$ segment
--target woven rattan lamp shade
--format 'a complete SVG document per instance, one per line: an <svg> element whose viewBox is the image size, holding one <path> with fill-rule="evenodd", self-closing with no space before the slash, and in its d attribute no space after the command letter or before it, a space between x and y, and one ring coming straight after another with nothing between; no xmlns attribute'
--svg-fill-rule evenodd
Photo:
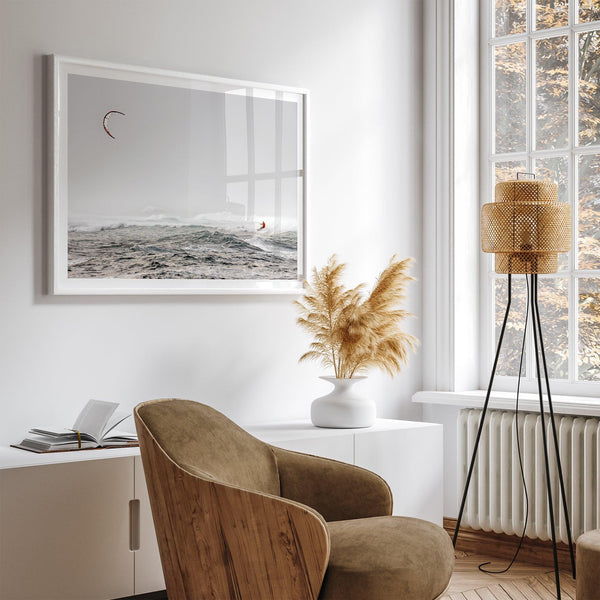
<svg viewBox="0 0 600 600"><path fill-rule="evenodd" d="M495 191L495 202L486 204L482 207L481 224L482 251L495 254L495 271L501 274L524 274L555 273L558 268L558 253L570 251L571 245L571 213L569 204L558 202L558 189L555 183L536 180L513 180L497 183Z"/></svg>

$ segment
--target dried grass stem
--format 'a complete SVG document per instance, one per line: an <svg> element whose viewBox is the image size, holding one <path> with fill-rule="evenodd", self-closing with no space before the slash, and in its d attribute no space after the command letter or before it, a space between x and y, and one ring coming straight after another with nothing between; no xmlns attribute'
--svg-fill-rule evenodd
<svg viewBox="0 0 600 600"><path fill-rule="evenodd" d="M303 300L296 302L300 312L297 322L314 337L308 351L300 357L300 361L317 359L324 367L332 367L336 378L350 378L373 367L381 369L394 376L408 360L409 351L414 350L418 342L415 337L401 330L401 323L410 314L398 307L405 299L405 292L408 282L415 279L408 274L412 259L398 260L394 255L386 269L382 272L370 294L364 298L364 284L347 290L341 281L346 265L338 262L334 254L322 269L314 269L311 281L305 283L305 294Z"/></svg>

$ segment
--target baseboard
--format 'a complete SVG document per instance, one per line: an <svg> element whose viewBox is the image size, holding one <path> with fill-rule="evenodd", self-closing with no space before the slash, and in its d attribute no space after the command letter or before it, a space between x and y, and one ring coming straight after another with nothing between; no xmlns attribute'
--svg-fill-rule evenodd
<svg viewBox="0 0 600 600"><path fill-rule="evenodd" d="M457 540L456 550L511 560L517 548L520 537L514 535L498 534L494 532L485 532L481 530L475 530L461 526ZM518 560L552 568L554 564L552 542L532 539L526 537L521 547ZM560 542L557 545L558 562L561 568L567 570L571 570L571 560L568 545ZM443 522L444 529L453 537L457 521L456 519L444 517Z"/></svg>

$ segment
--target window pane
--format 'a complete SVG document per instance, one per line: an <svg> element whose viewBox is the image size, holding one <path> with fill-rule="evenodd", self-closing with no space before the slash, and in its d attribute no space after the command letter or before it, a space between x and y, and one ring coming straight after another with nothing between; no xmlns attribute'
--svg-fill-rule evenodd
<svg viewBox="0 0 600 600"><path fill-rule="evenodd" d="M495 5L496 9L495 14L495 36L503 36L512 34L525 32L526 28L526 0L496 0Z"/></svg>
<svg viewBox="0 0 600 600"><path fill-rule="evenodd" d="M600 216L600 154L593 154L579 157L578 209L579 213L578 217L579 221L578 232L579 236L578 249L578 261L580 269L600 269Z"/></svg>
<svg viewBox="0 0 600 600"><path fill-rule="evenodd" d="M568 53L569 45L567 36L560 36L536 41L536 149L545 149L564 148L568 142L568 91L569 87L568 72Z"/></svg>
<svg viewBox="0 0 600 600"><path fill-rule="evenodd" d="M579 22L588 22L593 21L600 20L600 0L580 0L579 5Z"/></svg>
<svg viewBox="0 0 600 600"><path fill-rule="evenodd" d="M518 376L519 366L525 319L526 305L526 283L524 277L513 276L511 309L505 332L497 370L498 375ZM495 340L497 345L506 309L508 292L507 277L494 280L495 314ZM524 357L522 376L526 375L526 361Z"/></svg>
<svg viewBox="0 0 600 600"><path fill-rule="evenodd" d="M583 278L579 280L579 320L578 324L579 344L578 361L579 379L587 381L600 381L600 279Z"/></svg>
<svg viewBox="0 0 600 600"><path fill-rule="evenodd" d="M568 25L568 0L537 0L536 7L536 29L546 29L555 27Z"/></svg>
<svg viewBox="0 0 600 600"><path fill-rule="evenodd" d="M496 153L504 153L526 150L526 47L525 42L496 47L495 51L495 149Z"/></svg>
<svg viewBox="0 0 600 600"><path fill-rule="evenodd" d="M567 156L554 157L536 160L536 175L538 179L548 180L553 181L558 184L558 196L560 202L568 202L568 160ZM569 259L570 253L560 253L558 256L558 264L559 270L569 270Z"/></svg>
<svg viewBox="0 0 600 600"><path fill-rule="evenodd" d="M549 375L551 378L562 379L568 379L568 280L564 278L555 278L551 279L539 279L538 301L544 346Z"/></svg>
<svg viewBox="0 0 600 600"><path fill-rule="evenodd" d="M503 161L495 163L495 183L509 180L516 179L518 173L523 173L527 171L527 162L523 159L518 161ZM492 197L494 194L494 190L492 190Z"/></svg>
<svg viewBox="0 0 600 600"><path fill-rule="evenodd" d="M568 202L568 160L567 156L555 157L536 159L536 177L539 179L552 181L558 184L558 198L560 202Z"/></svg>
<svg viewBox="0 0 600 600"><path fill-rule="evenodd" d="M586 32L579 35L579 101L578 105L579 113L579 145L600 144L600 138L600 31Z"/></svg>

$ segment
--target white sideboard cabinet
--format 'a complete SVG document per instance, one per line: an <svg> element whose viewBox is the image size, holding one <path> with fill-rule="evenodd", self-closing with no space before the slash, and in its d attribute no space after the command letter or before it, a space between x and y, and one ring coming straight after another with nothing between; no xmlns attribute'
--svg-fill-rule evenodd
<svg viewBox="0 0 600 600"><path fill-rule="evenodd" d="M108 600L164 589L164 584L141 461L138 449L114 449L39 455L11 448L0 448L0 600ZM388 480L394 495L394 514L418 517L441 524L443 488L442 425L379 419L373 427L366 429L321 429L303 421L254 425L246 427L253 435L273 445L356 464L376 472Z"/></svg>
<svg viewBox="0 0 600 600"><path fill-rule="evenodd" d="M278 423L253 426L246 428L255 436L274 445L291 450L313 454L346 462L371 470L386 479L392 490L394 499L393 514L416 517L442 525L443 515L443 434L441 425L407 421L378 419L373 427L361 429L331 429L314 427L310 422Z"/></svg>

